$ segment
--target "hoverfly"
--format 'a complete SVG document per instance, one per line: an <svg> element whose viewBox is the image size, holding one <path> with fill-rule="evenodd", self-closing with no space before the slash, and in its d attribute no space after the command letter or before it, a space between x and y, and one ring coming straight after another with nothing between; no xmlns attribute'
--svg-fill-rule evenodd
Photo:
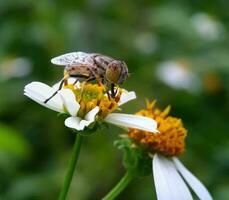
<svg viewBox="0 0 229 200"><path fill-rule="evenodd" d="M61 55L52 59L50 63L61 66L65 66L64 73L64 77L61 81L58 90L54 94L44 101L46 104L52 97L56 95L58 91L62 88L64 84L66 84L69 77L77 78L75 84L79 79L87 82L96 80L100 84L104 84L106 87L107 93L109 97L115 98L117 90L115 92L115 85L120 85L125 81L128 76L128 68L125 62L100 54L96 53L74 52ZM109 87L111 92L108 91Z"/></svg>

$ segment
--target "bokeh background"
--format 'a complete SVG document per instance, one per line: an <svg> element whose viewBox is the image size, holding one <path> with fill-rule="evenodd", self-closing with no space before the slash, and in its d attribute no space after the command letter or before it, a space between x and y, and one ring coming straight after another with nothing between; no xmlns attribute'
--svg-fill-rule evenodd
<svg viewBox="0 0 229 200"><path fill-rule="evenodd" d="M168 104L172 105L172 115L181 118L189 131L186 144L186 152L180 159L209 189L216 200L229 200L229 127L228 123L229 109L229 2L225 0L207 0L199 1L195 0L171 1L157 0L153 1L147 0L139 1L89 0L79 1L67 0L63 1L1 0L0 5L0 199L9 200L16 200L57 199L66 169L75 136L69 129L64 126L62 117L57 117L56 113L41 106L23 96L23 87L28 83L35 80L54 85L62 76L63 68L51 65L50 58L71 51L99 52L125 61L128 65L131 76L124 85L125 89L137 91L138 99L124 106L122 111L132 113L143 107L146 98L159 100L157 104L162 109ZM122 166L122 153L114 147L113 142L123 130L111 126L85 139L77 168L77 173L73 180L68 199L87 200L101 199L123 175L125 171ZM129 199L133 200L146 199L155 199L152 177L146 177L133 181L118 199Z"/></svg>

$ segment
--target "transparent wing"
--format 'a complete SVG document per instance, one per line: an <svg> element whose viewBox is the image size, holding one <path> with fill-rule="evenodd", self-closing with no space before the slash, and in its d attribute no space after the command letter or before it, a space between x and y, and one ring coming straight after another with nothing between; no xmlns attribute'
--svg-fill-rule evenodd
<svg viewBox="0 0 229 200"><path fill-rule="evenodd" d="M50 62L56 65L66 66L67 65L87 65L92 64L93 60L91 59L89 54L88 53L80 52L73 52L65 54L52 58Z"/></svg>

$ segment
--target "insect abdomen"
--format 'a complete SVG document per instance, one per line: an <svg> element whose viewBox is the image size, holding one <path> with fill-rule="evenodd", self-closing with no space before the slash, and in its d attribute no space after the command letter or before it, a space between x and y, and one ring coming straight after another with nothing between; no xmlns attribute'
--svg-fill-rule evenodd
<svg viewBox="0 0 229 200"><path fill-rule="evenodd" d="M71 75L75 75L82 74L80 75L90 76L90 71L89 67L85 66L76 66L72 65L70 66L66 66L65 70Z"/></svg>

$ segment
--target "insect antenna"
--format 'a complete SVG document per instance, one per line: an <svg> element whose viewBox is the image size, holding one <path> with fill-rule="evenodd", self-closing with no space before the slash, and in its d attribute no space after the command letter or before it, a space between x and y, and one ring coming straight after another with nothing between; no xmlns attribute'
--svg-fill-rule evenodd
<svg viewBox="0 0 229 200"><path fill-rule="evenodd" d="M128 71L127 76L128 78L132 76L131 75L134 73L129 73Z"/></svg>

